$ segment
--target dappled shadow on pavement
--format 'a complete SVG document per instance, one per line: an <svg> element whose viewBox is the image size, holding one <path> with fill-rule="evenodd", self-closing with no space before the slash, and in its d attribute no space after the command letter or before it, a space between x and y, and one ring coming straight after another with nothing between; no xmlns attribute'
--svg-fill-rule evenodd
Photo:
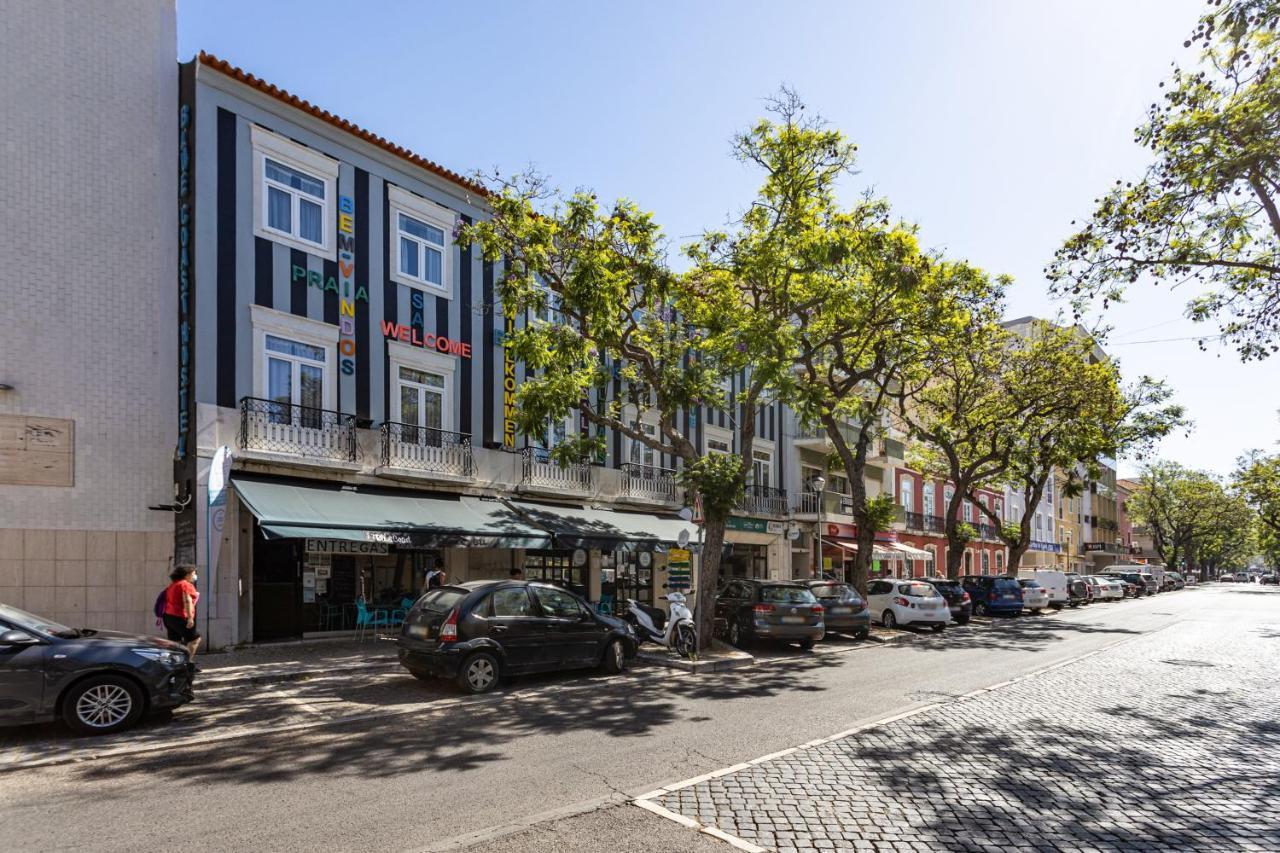
<svg viewBox="0 0 1280 853"><path fill-rule="evenodd" d="M286 781L319 774L368 778L427 772L442 773L466 770L510 758L509 743L529 736L559 736L581 731L599 732L615 738L642 737L690 719L681 715L680 699L759 697L824 689L812 683L811 671L836 663L815 658L781 669L736 670L710 676L684 677L674 686L668 678L633 672L620 677L568 674L517 679L499 694L460 701L457 692L437 684L422 685L407 676L385 691L380 707L394 709L398 704L419 702L439 689L448 690L455 701L381 719L345 725L339 739L331 728L298 732L263 733L230 742L138 755L128 758L128 771L183 782L233 782L243 784ZM119 762L102 761L75 768L72 772L85 781L104 781L123 772Z"/></svg>

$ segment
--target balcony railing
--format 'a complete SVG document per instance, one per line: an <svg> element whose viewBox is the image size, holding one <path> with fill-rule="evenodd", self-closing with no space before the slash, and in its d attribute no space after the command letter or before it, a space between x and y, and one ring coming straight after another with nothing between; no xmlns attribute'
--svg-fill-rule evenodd
<svg viewBox="0 0 1280 853"><path fill-rule="evenodd" d="M974 525L978 532L979 537L984 540L997 540L999 537L999 532L995 526L983 523Z"/></svg>
<svg viewBox="0 0 1280 853"><path fill-rule="evenodd" d="M787 511L787 495L785 489L753 484L748 484L745 488L745 494L738 504L737 509L751 515L785 515Z"/></svg>
<svg viewBox="0 0 1280 853"><path fill-rule="evenodd" d="M334 411L259 398L245 397L241 401L240 445L242 449L262 451L312 458L348 462L357 460L357 450L355 416Z"/></svg>
<svg viewBox="0 0 1280 853"><path fill-rule="evenodd" d="M945 518L934 515L924 515L924 532L941 534L945 533Z"/></svg>
<svg viewBox="0 0 1280 853"><path fill-rule="evenodd" d="M825 517L837 514L852 515L851 499L846 495L830 491L822 493L822 512ZM792 512L799 514L818 515L819 495L811 491L803 491L792 497Z"/></svg>
<svg viewBox="0 0 1280 853"><path fill-rule="evenodd" d="M551 459L549 451L539 448L526 447L522 451L522 466L521 485L529 487L575 492L588 492L591 488L591 465L584 462L562 465Z"/></svg>
<svg viewBox="0 0 1280 853"><path fill-rule="evenodd" d="M1125 554L1126 550L1125 546L1119 544L1107 542L1089 542L1084 544L1084 552L1091 553Z"/></svg>
<svg viewBox="0 0 1280 853"><path fill-rule="evenodd" d="M925 528L925 515L921 513L906 510L902 507L898 505L896 518L900 522L904 523L908 531L923 531Z"/></svg>
<svg viewBox="0 0 1280 853"><path fill-rule="evenodd" d="M474 475L475 467L470 435L396 422L386 422L381 426L382 448L382 462L384 466L469 478Z"/></svg>
<svg viewBox="0 0 1280 853"><path fill-rule="evenodd" d="M622 473L621 484L622 494L631 497L673 503L680 502L680 489L677 470L636 463L624 463L620 467Z"/></svg>

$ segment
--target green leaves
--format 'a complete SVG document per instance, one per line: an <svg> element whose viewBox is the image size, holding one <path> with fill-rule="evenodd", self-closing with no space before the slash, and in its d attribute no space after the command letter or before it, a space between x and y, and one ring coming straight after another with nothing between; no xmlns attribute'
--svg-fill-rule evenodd
<svg viewBox="0 0 1280 853"><path fill-rule="evenodd" d="M1072 298L1079 315L1093 299L1106 303L1123 298L1127 287L1143 278L1174 284L1190 279L1201 282L1206 290L1189 301L1187 315L1198 321L1217 320L1223 339L1235 346L1243 361L1266 358L1280 349L1280 137L1280 40L1276 33L1280 4L1275 0L1235 0L1204 15L1192 39L1203 44L1199 71L1174 70L1161 102L1151 105L1146 122L1136 130L1136 140L1155 156L1141 180L1117 184L1099 200L1089 223L1065 241L1046 270L1056 293Z"/></svg>

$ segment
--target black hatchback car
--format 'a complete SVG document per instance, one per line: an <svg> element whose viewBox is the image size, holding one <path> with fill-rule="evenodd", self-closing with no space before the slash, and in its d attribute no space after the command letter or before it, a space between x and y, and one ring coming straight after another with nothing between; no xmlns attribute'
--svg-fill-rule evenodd
<svg viewBox="0 0 1280 853"><path fill-rule="evenodd" d="M606 672L616 675L637 652L637 643L628 625L622 620L596 612L584 599L562 588L543 583L519 581L478 581L440 587L425 594L409 610L398 637L399 662L414 676L424 680L440 677L455 679L461 688L474 694L492 690L503 676L598 666Z"/></svg>
<svg viewBox="0 0 1280 853"><path fill-rule="evenodd" d="M73 730L85 734L110 734L135 724L145 713L173 708L193 699L191 670L185 648L160 637L71 628L0 602L0 726L47 722L61 717Z"/></svg>
<svg viewBox="0 0 1280 853"><path fill-rule="evenodd" d="M959 581L940 577L927 577L920 579L935 587L948 603L952 619L959 625L964 625L969 622L972 614L972 603L971 596Z"/></svg>
<svg viewBox="0 0 1280 853"><path fill-rule="evenodd" d="M824 608L823 616L826 632L833 634L837 633L852 634L856 639L863 640L870 636L871 616L865 599L860 595L852 584L831 580L810 580L804 582Z"/></svg>

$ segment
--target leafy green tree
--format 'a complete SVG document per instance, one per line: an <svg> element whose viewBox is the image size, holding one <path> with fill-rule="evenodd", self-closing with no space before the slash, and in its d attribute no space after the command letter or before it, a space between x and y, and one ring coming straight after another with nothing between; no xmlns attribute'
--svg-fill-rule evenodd
<svg viewBox="0 0 1280 853"><path fill-rule="evenodd" d="M683 460L682 480L703 511L704 535L696 587L701 602L710 602L717 584L727 518L742 495L750 465L756 415L778 373L769 369L785 339L752 325L749 311L716 318L707 314L705 299L732 305L734 281L727 276L714 281L674 273L667 264L666 243L652 216L625 199L603 208L588 191L560 197L538 175L526 174L510 178L495 177L491 217L460 228L459 240L478 244L486 260L503 263L496 286L503 312L556 313L556 322L533 322L515 332L508 342L528 373L517 391L516 425L523 436L544 437L550 424L573 414L591 428L569 436L551 452L561 465L597 457L604 452L603 430L613 430L635 442ZM730 404L741 432L742 449L739 455L706 454L693 438L694 411L710 403L723 403L726 381L750 368L753 377ZM705 647L711 642L714 607L700 606L699 642ZM647 415L657 419L655 434L642 428ZM622 394L608 392L617 379Z"/></svg>
<svg viewBox="0 0 1280 853"><path fill-rule="evenodd" d="M1252 514L1243 498L1227 491L1219 480L1211 474L1186 468L1176 463L1161 461L1146 467L1128 504L1131 519L1150 530L1155 549L1165 564L1172 569L1198 573L1202 559L1210 560L1208 568L1215 571L1229 564L1225 560L1242 559L1241 552L1248 551Z"/></svg>
<svg viewBox="0 0 1280 853"><path fill-rule="evenodd" d="M1238 460L1237 468L1233 475L1233 486L1256 513L1260 524L1273 536L1280 536L1280 455L1265 455L1255 450Z"/></svg>
<svg viewBox="0 0 1280 853"><path fill-rule="evenodd" d="M1182 407L1167 404L1171 392L1165 384L1144 376L1128 388L1123 387L1118 365L1101 354L1092 337L1077 328L1066 328L1043 321L1033 321L1022 334L1010 341L1016 385L1010 392L1026 401L1023 419L999 423L988 437L989 445L1009 450L1009 465L999 481L974 484L968 495L1008 549L1007 574L1015 578L1032 540L1032 521L1055 470L1096 472L1099 458L1124 453L1144 454L1156 440L1184 424ZM995 506L978 501L977 487L995 488L1005 484L1020 493L1022 509L1019 519L1006 524Z"/></svg>
<svg viewBox="0 0 1280 853"><path fill-rule="evenodd" d="M1188 304L1188 316L1198 321L1217 319L1224 339L1235 347L1243 360L1266 358L1280 349L1280 105L1280 0L1215 0L1186 44L1200 47L1199 67L1190 70L1175 66L1160 103L1151 104L1145 123L1136 129L1136 141L1152 151L1154 159L1140 180L1119 182L1099 200L1091 219L1066 241L1046 271L1056 292L1075 297L1078 312L1088 300L1100 297L1104 302L1121 299L1126 287L1145 277L1173 285L1191 279L1207 288Z"/></svg>

